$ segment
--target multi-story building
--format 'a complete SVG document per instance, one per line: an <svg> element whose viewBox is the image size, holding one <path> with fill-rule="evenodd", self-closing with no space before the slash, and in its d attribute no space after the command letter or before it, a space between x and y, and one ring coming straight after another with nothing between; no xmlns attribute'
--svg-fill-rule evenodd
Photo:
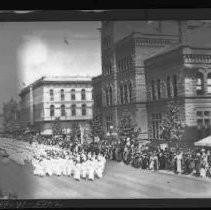
<svg viewBox="0 0 211 210"><path fill-rule="evenodd" d="M93 105L93 117L96 116L101 116L102 108L102 83L101 74L100 76L94 77L92 79L92 86L95 87L92 92L94 104Z"/></svg>
<svg viewBox="0 0 211 210"><path fill-rule="evenodd" d="M146 58L170 45L178 43L179 41L177 25L168 25L171 29L170 31L168 27L165 28L167 34L160 32L158 28L149 24L145 21L140 21L128 23L126 22L120 22L102 21L101 36L102 69L102 74L101 78L102 82L102 110L103 126L106 132L109 132L111 127L118 128L121 118L125 114L129 114L137 125L141 128L141 134L143 138L148 138L147 115L146 103L147 101L145 76L144 61ZM166 22L165 24L170 24Z"/></svg>
<svg viewBox="0 0 211 210"><path fill-rule="evenodd" d="M211 48L201 48L185 46L181 45L165 51L145 60L145 66L147 90L147 96L148 102L147 106L149 139L161 139L160 125L161 119L166 113L169 102L173 100L177 102L181 113L182 119L185 125L185 132L183 138L187 143L191 143L210 134L211 108Z"/></svg>
<svg viewBox="0 0 211 210"><path fill-rule="evenodd" d="M23 89L20 94L21 100L20 104L21 108L21 115L23 123L33 125L43 133L52 133L52 123L58 116L60 119L62 128L68 133L71 129L72 122L78 122L82 128L89 128L89 122L92 118L92 110L93 106L91 77L73 76L71 77L43 77Z"/></svg>

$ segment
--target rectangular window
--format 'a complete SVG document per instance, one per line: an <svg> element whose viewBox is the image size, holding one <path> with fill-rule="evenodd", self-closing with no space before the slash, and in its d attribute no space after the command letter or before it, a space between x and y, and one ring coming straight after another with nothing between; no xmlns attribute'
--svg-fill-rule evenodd
<svg viewBox="0 0 211 210"><path fill-rule="evenodd" d="M210 127L210 119L204 119L204 123L205 129L209 129Z"/></svg>
<svg viewBox="0 0 211 210"><path fill-rule="evenodd" d="M206 117L210 116L210 112L208 111L204 111L204 116L208 116Z"/></svg>
<svg viewBox="0 0 211 210"><path fill-rule="evenodd" d="M160 80L157 80L157 89L158 99L162 98L161 97L161 85Z"/></svg>
<svg viewBox="0 0 211 210"><path fill-rule="evenodd" d="M169 75L167 78L167 97L170 98L171 96L171 83Z"/></svg>
<svg viewBox="0 0 211 210"><path fill-rule="evenodd" d="M160 134L161 128L161 117L162 119L161 113L156 113L158 114L152 114L152 130L153 138L155 139L159 139L161 138Z"/></svg>
<svg viewBox="0 0 211 210"><path fill-rule="evenodd" d="M201 111L197 111L197 116L203 116L203 112Z"/></svg>
<svg viewBox="0 0 211 210"><path fill-rule="evenodd" d="M197 122L197 127L200 131L202 129L203 125L203 120L202 119L198 119Z"/></svg>
<svg viewBox="0 0 211 210"><path fill-rule="evenodd" d="M151 81L152 95L152 99L155 100L156 100L155 89L155 84L154 80Z"/></svg>
<svg viewBox="0 0 211 210"><path fill-rule="evenodd" d="M173 77L173 87L174 97L177 97L177 77L175 74Z"/></svg>
<svg viewBox="0 0 211 210"><path fill-rule="evenodd" d="M107 132L111 132L112 120L112 116L107 116L106 119L106 124Z"/></svg>

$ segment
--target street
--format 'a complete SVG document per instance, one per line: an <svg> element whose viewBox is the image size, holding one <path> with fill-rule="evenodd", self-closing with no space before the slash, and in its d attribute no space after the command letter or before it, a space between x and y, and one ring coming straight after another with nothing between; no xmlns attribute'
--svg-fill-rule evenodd
<svg viewBox="0 0 211 210"><path fill-rule="evenodd" d="M118 162L111 161L107 163L106 170L103 179L97 179L94 181L87 181L83 180L79 181L75 181L72 177L56 176L48 177L38 177L33 175L31 169L25 166L19 166L11 161L7 164L3 164L1 161L0 185L2 190L17 193L19 199L23 199L27 198L36 199L51 199L92 198L96 199L101 198L119 198L117 199L126 198L211 198L211 180L203 180L199 178L183 176L184 175L178 176L178 175L159 172L151 172L147 170L136 169Z"/></svg>

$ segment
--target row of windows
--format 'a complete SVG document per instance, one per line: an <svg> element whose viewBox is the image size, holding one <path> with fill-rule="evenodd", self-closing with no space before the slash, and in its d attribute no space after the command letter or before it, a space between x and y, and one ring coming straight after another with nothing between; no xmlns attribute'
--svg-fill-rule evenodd
<svg viewBox="0 0 211 210"><path fill-rule="evenodd" d="M166 84L166 88L167 96L168 98L173 97L177 97L178 93L177 86L177 77L175 74L172 78L172 82L170 76L167 77ZM162 98L161 89L161 81L159 78L157 81L153 80L151 82L152 96L152 100L162 99L160 98ZM171 88L171 84L172 84L173 90L172 92ZM173 91L173 96L172 94Z"/></svg>
<svg viewBox="0 0 211 210"><path fill-rule="evenodd" d="M120 72L125 71L130 69L132 65L132 57L131 56L127 56L121 59L117 62L117 70Z"/></svg>
<svg viewBox="0 0 211 210"><path fill-rule="evenodd" d="M206 129L210 129L211 127L211 118L210 120L211 112L209 111L198 111L196 112L197 120L197 126L198 130ZM159 113L155 114L152 114L152 134L154 139L161 139L161 127L162 115Z"/></svg>
<svg viewBox="0 0 211 210"><path fill-rule="evenodd" d="M131 103L132 101L132 86L131 82L128 83L120 85L119 89L120 93L120 103L123 104Z"/></svg>
<svg viewBox="0 0 211 210"><path fill-rule="evenodd" d="M197 75L196 87L196 91L197 95L203 95L205 92L205 87L207 87L207 93L211 94L211 73L208 73L206 79L204 76L201 72L198 72ZM207 82L205 85L205 81Z"/></svg>
<svg viewBox="0 0 211 210"><path fill-rule="evenodd" d="M103 64L103 73L109 75L112 73L112 66L110 62L108 63Z"/></svg>
<svg viewBox="0 0 211 210"><path fill-rule="evenodd" d="M81 92L81 100L86 100L86 93L85 89L82 89ZM61 89L60 92L60 97L61 101L64 101L65 99L64 89ZM50 91L50 101L54 101L54 91L52 88ZM71 92L71 100L75 100L76 96L75 98L75 89L72 89Z"/></svg>
<svg viewBox="0 0 211 210"><path fill-rule="evenodd" d="M66 116L66 109L65 105L61 105L60 110L61 112L61 116ZM74 104L72 105L71 106L71 114L72 116L76 116L76 105ZM55 107L56 106L52 105L50 107L50 115L52 118L55 114ZM86 104L84 104L80 107L83 109L81 109L83 117L85 114L86 116L86 111L87 107Z"/></svg>

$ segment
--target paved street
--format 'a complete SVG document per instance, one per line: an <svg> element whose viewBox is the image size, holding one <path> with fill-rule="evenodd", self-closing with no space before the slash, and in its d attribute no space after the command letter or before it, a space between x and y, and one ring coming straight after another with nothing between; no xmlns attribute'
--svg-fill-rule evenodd
<svg viewBox="0 0 211 210"><path fill-rule="evenodd" d="M158 172L151 172L146 170L136 169L114 161L107 163L106 173L102 179L97 179L94 181L87 181L83 180L79 181L75 181L72 177L58 177L54 176L50 177L37 177L32 174L31 170L25 166L21 167L11 162L6 165L1 163L0 184L2 189L6 190L6 188L14 192L18 192L18 198L40 198L46 199L50 198L54 199L82 198L146 198L190 198L211 197L211 180L204 180L193 177L180 176Z"/></svg>

